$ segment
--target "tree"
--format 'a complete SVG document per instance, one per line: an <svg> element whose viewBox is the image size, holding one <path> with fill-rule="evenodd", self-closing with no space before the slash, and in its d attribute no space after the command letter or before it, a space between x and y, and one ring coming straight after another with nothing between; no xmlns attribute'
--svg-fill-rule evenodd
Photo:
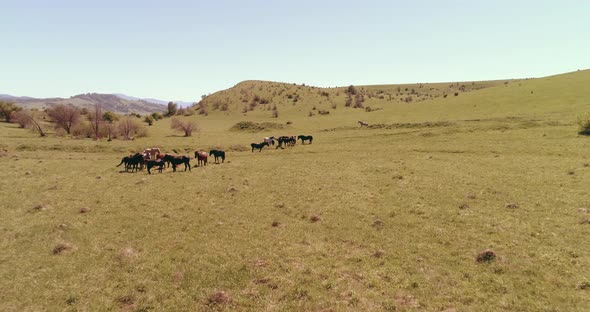
<svg viewBox="0 0 590 312"><path fill-rule="evenodd" d="M71 130L73 126L80 122L80 111L76 108L72 106L67 106L61 104L47 110L47 113L51 119L55 122L57 128L61 128L65 130L67 134L71 134Z"/></svg>
<svg viewBox="0 0 590 312"><path fill-rule="evenodd" d="M89 120L91 124L91 129L93 137L97 140L100 139L101 133L101 129L104 122L103 117L102 109L102 105L97 103L94 107L93 111L90 111L88 115Z"/></svg>
<svg viewBox="0 0 590 312"><path fill-rule="evenodd" d="M177 109L178 109L178 105L176 103L170 102L169 102L167 106L167 111L166 116L172 116L176 115Z"/></svg>
<svg viewBox="0 0 590 312"><path fill-rule="evenodd" d="M107 122L111 123L118 120L118 117L115 115L116 114L110 111L108 111L103 114L102 115L102 119Z"/></svg>
<svg viewBox="0 0 590 312"><path fill-rule="evenodd" d="M185 137L191 136L193 131L196 130L198 131L198 127L196 123L194 121L188 120L182 120L179 118L172 118L171 123L171 128L178 131L183 132Z"/></svg>
<svg viewBox="0 0 590 312"><path fill-rule="evenodd" d="M11 117L12 113L21 110L21 108L17 106L12 102L0 101L0 118L4 118L6 122L10 123L11 121Z"/></svg>
<svg viewBox="0 0 590 312"><path fill-rule="evenodd" d="M43 137L46 135L42 127L36 119L34 114L35 113L29 110L20 110L11 112L11 119L17 122L22 128L29 127L39 133L40 136Z"/></svg>
<svg viewBox="0 0 590 312"><path fill-rule="evenodd" d="M119 121L118 126L119 134L125 137L125 139L129 140L133 138L137 132L141 127L139 123L137 122L135 118L128 117L124 117Z"/></svg>

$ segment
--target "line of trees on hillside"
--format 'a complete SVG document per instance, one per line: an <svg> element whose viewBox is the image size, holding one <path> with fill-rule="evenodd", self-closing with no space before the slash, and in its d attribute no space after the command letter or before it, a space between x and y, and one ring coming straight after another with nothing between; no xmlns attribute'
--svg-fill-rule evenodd
<svg viewBox="0 0 590 312"><path fill-rule="evenodd" d="M148 135L146 127L140 122L142 121L150 127L154 122L164 118L186 114L187 109L178 109L177 104L170 102L167 107L167 111L162 114L157 112L144 116L134 113L122 116L109 111L104 112L99 104L90 109L85 108L81 109L71 105L57 105L44 110L32 109L24 109L11 102L0 101L0 118L7 122L18 124L20 128L28 128L33 130L41 136L47 136L46 128L52 127L56 136L64 136L68 135L74 138L89 138L98 139L105 138L109 140L116 139L132 140L136 137L143 137ZM171 121L171 128L190 137L194 131L198 131L198 125L193 121L174 117Z"/></svg>
<svg viewBox="0 0 590 312"><path fill-rule="evenodd" d="M83 108L81 109L71 105L57 105L44 110L32 109L24 109L11 102L0 101L0 118L7 122L16 124L21 128L28 128L33 130L41 136L46 136L47 132L46 128L53 128L56 136L64 136L68 135L74 138L87 138L98 139L105 138L109 140L116 139L132 140L136 137L143 137L148 135L146 126L141 121L150 126L155 122L167 117L171 117L170 128L190 137L194 131L200 131L197 122L172 116L181 116L191 115L195 112L189 109L179 109L176 103L169 102L165 113L154 113L144 116L134 113L126 115L119 115L109 111L103 112L101 105L97 104L91 109ZM192 114L186 114L190 110Z"/></svg>

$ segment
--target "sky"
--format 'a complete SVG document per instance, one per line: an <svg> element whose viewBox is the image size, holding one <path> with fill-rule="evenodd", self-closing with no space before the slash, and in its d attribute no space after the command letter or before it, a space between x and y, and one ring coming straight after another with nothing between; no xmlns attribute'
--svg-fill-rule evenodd
<svg viewBox="0 0 590 312"><path fill-rule="evenodd" d="M0 0L0 94L40 97L67 97L82 93L120 93L140 97L168 100L197 101L202 95L228 88L244 80L267 80L311 85L323 87L377 84L463 81L539 77L590 68L590 1L522 1L396 0L335 1L307 0L194 1L108 0L94 1Z"/></svg>

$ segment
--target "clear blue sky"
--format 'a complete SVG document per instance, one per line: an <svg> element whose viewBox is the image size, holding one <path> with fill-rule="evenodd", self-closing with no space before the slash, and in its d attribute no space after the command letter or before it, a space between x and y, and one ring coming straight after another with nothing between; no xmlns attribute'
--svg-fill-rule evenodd
<svg viewBox="0 0 590 312"><path fill-rule="evenodd" d="M0 93L41 97L59 96L64 97L86 92L117 93L168 100L195 101L202 95L230 87L243 80L253 79L300 83L323 86L449 81L465 81L508 78L540 77L590 67L590 1L456 1L407 1L289 0L212 1L114 0L88 1L0 0Z"/></svg>

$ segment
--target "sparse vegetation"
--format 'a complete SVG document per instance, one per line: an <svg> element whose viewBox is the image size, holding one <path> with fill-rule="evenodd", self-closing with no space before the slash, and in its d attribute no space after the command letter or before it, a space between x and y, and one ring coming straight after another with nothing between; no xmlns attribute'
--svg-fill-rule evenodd
<svg viewBox="0 0 590 312"><path fill-rule="evenodd" d="M579 116L577 121L579 134L586 135L590 135L590 112Z"/></svg>

